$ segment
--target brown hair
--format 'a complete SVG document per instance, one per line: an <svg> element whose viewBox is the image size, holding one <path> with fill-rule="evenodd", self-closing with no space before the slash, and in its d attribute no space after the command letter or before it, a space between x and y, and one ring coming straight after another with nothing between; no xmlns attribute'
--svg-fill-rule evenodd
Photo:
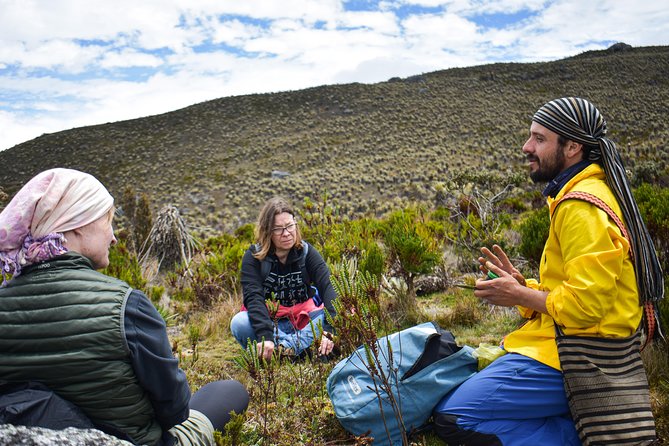
<svg viewBox="0 0 669 446"><path fill-rule="evenodd" d="M295 218L295 213L291 205L284 199L280 197L275 197L268 200L263 206L259 215L255 230L255 237L260 249L253 256L262 261L268 254L272 246L272 229L274 226L274 217L279 214L284 213L288 213ZM302 248L302 239L299 227L296 223L295 238L295 248Z"/></svg>

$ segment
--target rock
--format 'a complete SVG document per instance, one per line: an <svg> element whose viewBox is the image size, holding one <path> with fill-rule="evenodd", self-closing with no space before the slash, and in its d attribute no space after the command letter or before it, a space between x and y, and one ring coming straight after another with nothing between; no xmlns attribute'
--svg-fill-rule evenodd
<svg viewBox="0 0 669 446"><path fill-rule="evenodd" d="M433 293L438 292L445 290L448 286L446 282L441 277L435 276L419 276L415 281L415 286L416 294L420 296Z"/></svg>
<svg viewBox="0 0 669 446"><path fill-rule="evenodd" d="M271 173L271 177L281 179L290 176L290 173L285 171L273 170Z"/></svg>
<svg viewBox="0 0 669 446"><path fill-rule="evenodd" d="M619 42L617 43L612 45L605 51L610 52L624 52L632 50L633 48L632 46L623 42Z"/></svg>
<svg viewBox="0 0 669 446"><path fill-rule="evenodd" d="M61 430L53 430L44 428L36 427L17 426L9 424L2 424L0 427L0 446L13 446L17 445L28 446L133 446L128 442L106 434L100 430L94 429L85 429L69 428Z"/></svg>

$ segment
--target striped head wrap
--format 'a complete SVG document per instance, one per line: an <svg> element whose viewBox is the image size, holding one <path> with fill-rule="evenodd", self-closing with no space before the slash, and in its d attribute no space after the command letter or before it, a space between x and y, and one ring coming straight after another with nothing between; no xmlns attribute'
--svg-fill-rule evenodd
<svg viewBox="0 0 669 446"><path fill-rule="evenodd" d="M632 246L640 304L651 302L657 315L657 302L664 297L664 283L662 270L653 243L631 191L620 155L614 143L606 137L607 129L606 122L598 109L591 103L585 99L573 97L565 97L548 102L535 113L532 120L566 138L590 147L589 160L598 162L604 169L607 183L612 190L621 208ZM644 325L648 322L644 314ZM657 330L660 336L662 331Z"/></svg>

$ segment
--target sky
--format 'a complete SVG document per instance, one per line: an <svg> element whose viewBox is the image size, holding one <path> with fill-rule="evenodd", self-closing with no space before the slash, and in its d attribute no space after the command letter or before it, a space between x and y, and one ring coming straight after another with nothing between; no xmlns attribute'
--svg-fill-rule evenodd
<svg viewBox="0 0 669 446"><path fill-rule="evenodd" d="M164 113L204 101L231 96L303 89L316 86L355 82L372 83L450 68L501 62L535 62L556 60L623 42L633 46L669 45L669 1L594 0L163 0L0 0L0 151L47 133Z"/></svg>

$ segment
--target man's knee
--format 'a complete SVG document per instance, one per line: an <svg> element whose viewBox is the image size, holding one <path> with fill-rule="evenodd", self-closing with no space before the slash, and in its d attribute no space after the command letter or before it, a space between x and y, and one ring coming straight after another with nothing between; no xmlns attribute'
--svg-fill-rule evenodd
<svg viewBox="0 0 669 446"><path fill-rule="evenodd" d="M457 416L452 414L440 413L434 413L434 429L437 434L450 445L486 446L502 446L501 442L497 436L492 434L487 434L461 428L457 423Z"/></svg>

